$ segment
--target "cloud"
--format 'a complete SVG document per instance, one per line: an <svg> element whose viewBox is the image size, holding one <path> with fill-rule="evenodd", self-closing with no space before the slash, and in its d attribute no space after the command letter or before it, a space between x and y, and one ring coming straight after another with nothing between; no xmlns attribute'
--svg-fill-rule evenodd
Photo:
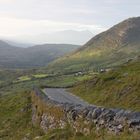
<svg viewBox="0 0 140 140"><path fill-rule="evenodd" d="M0 0L0 4L6 4L13 3L14 0Z"/></svg>
<svg viewBox="0 0 140 140"><path fill-rule="evenodd" d="M95 34L103 31L115 24L127 18L139 15L140 11L139 4L140 6L140 0L127 1L129 0L0 0L0 36L5 36L5 37L9 36L31 35L35 35L58 31L65 30L88 30Z"/></svg>
<svg viewBox="0 0 140 140"><path fill-rule="evenodd" d="M80 23L66 22L62 22L47 20L38 20L26 19L22 19L6 17L0 17L0 35L3 36L9 36L26 35L35 35L45 33L53 32L63 30L89 30L95 33L98 33L106 29L106 28L103 27L99 25L85 24Z"/></svg>

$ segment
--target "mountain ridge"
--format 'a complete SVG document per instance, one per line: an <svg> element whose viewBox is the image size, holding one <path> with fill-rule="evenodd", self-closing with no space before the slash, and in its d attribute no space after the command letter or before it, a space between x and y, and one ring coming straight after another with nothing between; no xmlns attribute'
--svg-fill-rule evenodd
<svg viewBox="0 0 140 140"><path fill-rule="evenodd" d="M66 44L49 44L37 45L26 48L24 48L13 46L3 41L0 41L0 67L11 68L29 68L36 67L47 66L47 64L51 61L72 51L78 48L79 47L78 45Z"/></svg>
<svg viewBox="0 0 140 140"><path fill-rule="evenodd" d="M134 57L138 55L140 51L140 17L136 17L134 18L130 18L119 23L112 27L108 30L97 35L90 40L84 45L78 49L74 52L68 55L56 60L52 63L49 66L50 70L53 69L60 71L60 68L56 68L59 67L63 67L64 72L65 71L73 71L89 69L95 69L103 67L108 67L117 65L121 64L125 62L129 59Z"/></svg>

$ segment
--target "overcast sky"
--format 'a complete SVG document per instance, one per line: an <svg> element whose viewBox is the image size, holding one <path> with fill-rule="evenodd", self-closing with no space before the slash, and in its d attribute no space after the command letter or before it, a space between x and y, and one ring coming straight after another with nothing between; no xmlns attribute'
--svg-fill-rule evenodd
<svg viewBox="0 0 140 140"><path fill-rule="evenodd" d="M25 36L30 36L42 34L56 32L54 31L69 30L90 30L94 35L107 29L113 25L127 18L131 17L140 16L140 0L0 0L0 37Z"/></svg>

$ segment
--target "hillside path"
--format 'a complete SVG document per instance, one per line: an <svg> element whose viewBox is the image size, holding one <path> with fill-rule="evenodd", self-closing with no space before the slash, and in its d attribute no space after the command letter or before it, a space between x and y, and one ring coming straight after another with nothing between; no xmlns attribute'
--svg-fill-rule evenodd
<svg viewBox="0 0 140 140"><path fill-rule="evenodd" d="M67 91L66 90L65 88L45 88L43 91L49 98L60 103L64 103L79 104L85 106L89 105L89 104L78 97Z"/></svg>

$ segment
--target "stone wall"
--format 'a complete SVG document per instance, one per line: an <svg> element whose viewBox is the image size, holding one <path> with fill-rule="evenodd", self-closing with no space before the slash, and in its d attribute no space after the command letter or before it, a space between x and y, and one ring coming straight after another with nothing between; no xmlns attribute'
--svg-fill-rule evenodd
<svg viewBox="0 0 140 140"><path fill-rule="evenodd" d="M76 132L81 132L85 134L89 134L93 129L93 128L99 130L100 128L104 128L111 132L118 133L123 131L126 129L132 131L139 131L140 129L140 112L133 112L128 110L118 109L110 109L96 106L92 105L84 107L85 106L80 105L76 105L65 103L66 104L61 104L48 98L47 96L38 89L35 89L32 93L32 105L33 113L32 120L35 125L38 125L46 132L53 129L66 127L69 124L75 131Z"/></svg>

